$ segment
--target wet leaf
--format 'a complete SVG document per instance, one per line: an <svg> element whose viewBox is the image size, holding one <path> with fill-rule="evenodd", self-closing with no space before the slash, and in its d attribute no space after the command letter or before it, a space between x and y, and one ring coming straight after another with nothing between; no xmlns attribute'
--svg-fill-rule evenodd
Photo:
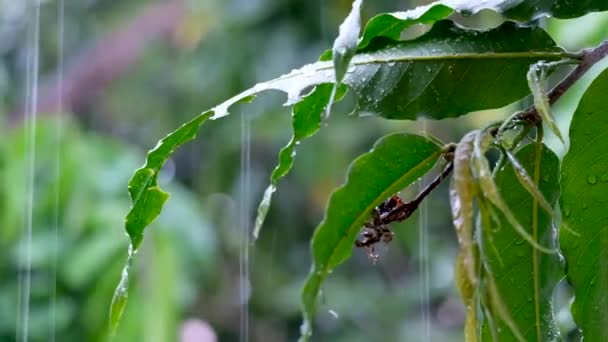
<svg viewBox="0 0 608 342"><path fill-rule="evenodd" d="M256 218L254 231L253 235L255 240L259 236L259 232L262 226L278 182L282 178L288 174L292 167L294 162L296 146L303 140L315 134L321 128L321 116L323 111L329 100L331 86L328 84L322 84L317 87L308 95L304 97L301 101L294 105L292 113L292 118L293 136L289 142L279 153L279 160L278 164L273 171L270 178L270 184L265 191L261 202L258 207L258 213Z"/></svg>
<svg viewBox="0 0 608 342"><path fill-rule="evenodd" d="M581 236L574 235L565 230L560 230L560 245L567 262L567 276L574 288L575 300L572 306L572 315L578 326L582 331L585 341L603 341L608 335L608 255L608 214L606 208L608 197L608 141L605 137L608 133L608 104L605 97L608 92L608 70L604 70L589 87L580 102L574 114L570 128L570 148L563 160L561 179L562 193L560 201L564 221Z"/></svg>
<svg viewBox="0 0 608 342"><path fill-rule="evenodd" d="M352 90L357 94L357 110L364 113L373 113L391 119L415 119L419 117L430 117L436 119L459 116L477 110L501 107L524 97L529 94L525 75L530 65L540 60L557 60L567 56L542 29L518 26L513 23L506 23L497 28L487 31L465 30L448 21L436 23L432 30L415 40L404 42L377 40L364 51L356 54L352 59L343 81ZM328 61L320 61L303 67L273 80L259 84L215 108L217 118L226 115L228 107L244 97L252 96L264 90L275 89L288 93L287 105L300 102L302 92L316 85L335 82L333 64Z"/></svg>
<svg viewBox="0 0 608 342"><path fill-rule="evenodd" d="M537 111L542 119L563 144L564 140L552 114L547 93L547 89L546 70L543 65L546 64L543 62L538 62L538 63L531 65L527 75L528 83L534 99L534 104Z"/></svg>
<svg viewBox="0 0 608 342"><path fill-rule="evenodd" d="M484 248L485 261L491 270L497 292L502 298L504 308L523 335L524 341L555 341L560 339L553 312L552 301L553 289L562 277L562 272L558 255L542 253L530 245L513 229L512 222L499 212L500 227L491 221L485 221L482 237L484 246L488 246L491 240L494 248ZM541 208L541 204L519 180L518 170L511 165L507 165L496 173L496 184L505 203L511 210L517 220L535 240L544 246L555 247L556 232L553 226L551 214ZM531 175L532 184L537 187L542 197L551 208L556 204L559 194L558 174L559 160L547 147L537 148L537 144L531 144L524 147L516 156L526 173ZM508 341L515 339L513 332L503 320L496 320L498 339ZM483 328L484 340L490 338L489 328L485 323Z"/></svg>
<svg viewBox="0 0 608 342"><path fill-rule="evenodd" d="M350 257L358 233L363 225L370 217L372 210L389 197L417 180L432 168L442 153L440 146L434 141L424 137L407 134L393 134L380 139L371 151L359 157L351 164L345 184L332 193L328 203L324 219L314 232L311 245L313 264L302 291L302 304L304 320L302 327L302 340L307 340L310 336L313 317L316 310L321 285L326 276L336 267Z"/></svg>
<svg viewBox="0 0 608 342"><path fill-rule="evenodd" d="M465 15L471 15L483 10L491 10L501 14L507 18L527 22L543 16L550 16L563 19L578 17L590 12L603 11L608 10L608 3L604 0L579 1L559 0L542 0L538 1L532 0L496 0L478 1L444 0L435 2L406 11L379 14L368 21L366 25L358 48L363 49L369 45L372 40L378 37L384 37L399 41L402 32L413 25L420 24L431 24L447 18L455 12Z"/></svg>
<svg viewBox="0 0 608 342"><path fill-rule="evenodd" d="M455 281L461 297L465 305L465 310L466 314L464 332L466 342L478 342L477 334L479 322L477 315L477 293L476 286L471 282L470 277L467 273L468 266L465 263L465 255L462 251L458 254L455 266Z"/></svg>
<svg viewBox="0 0 608 342"><path fill-rule="evenodd" d="M583 1L561 0L527 0L523 1L513 0L502 1L508 4L508 9L505 10L504 14L507 18L523 21L528 21L548 16L563 19L574 18L579 17L591 12L608 11L608 2L604 0L587 0Z"/></svg>
<svg viewBox="0 0 608 342"><path fill-rule="evenodd" d="M557 250L542 245L526 230L518 220L513 212L505 201L501 192L495 182L488 162L485 156L485 154L493 138L488 134L478 134L475 141L472 161L473 175L475 179L479 184L480 192L486 200L487 200L502 213L513 229L527 242L536 249L548 254L555 254Z"/></svg>
<svg viewBox="0 0 608 342"><path fill-rule="evenodd" d="M461 261L462 263L461 267L467 278L467 282L474 286L477 284L476 264L474 256L473 235L473 220L474 212L473 201L475 197L475 187L470 168L474 141L479 131L473 131L464 136L456 148L454 155L454 169L449 193L454 227L455 227L460 248ZM464 298L467 305L465 296Z"/></svg>
<svg viewBox="0 0 608 342"><path fill-rule="evenodd" d="M414 119L420 116L428 116L438 119L466 114L471 111L503 106L524 96L528 92L523 75L530 64L541 59L546 60L563 58L564 54L542 29L518 27L510 22L493 30L481 32L460 29L450 22L439 22L430 32L416 40L408 42L387 42L375 45L373 51L355 55L343 81L359 95L358 109L365 112L375 112L382 116L395 119ZM332 62L317 62L270 81L258 84L195 118L166 137L150 152L145 165L136 172L129 184L133 206L127 217L126 227L135 249L140 245L144 230L158 215L168 195L157 186L156 180L160 169L176 148L194 138L199 128L207 118L220 118L228 114L229 107L238 102L248 101L261 92L272 89L284 91L288 96L287 104L295 104L302 100L301 92L314 86L334 82ZM321 104L325 93L321 90L310 96L309 101ZM471 87L458 86L462 82L475 85Z"/></svg>
<svg viewBox="0 0 608 342"><path fill-rule="evenodd" d="M202 114L184 125L161 140L153 150L149 151L147 157L145 165L136 171L129 183L129 191L132 201L132 207L126 217L125 226L127 232L131 240L134 251L138 248L143 238L144 229L158 217L163 206L169 195L160 188L157 181L160 170L164 164L174 151L185 142L194 139L199 128L214 112L210 111Z"/></svg>

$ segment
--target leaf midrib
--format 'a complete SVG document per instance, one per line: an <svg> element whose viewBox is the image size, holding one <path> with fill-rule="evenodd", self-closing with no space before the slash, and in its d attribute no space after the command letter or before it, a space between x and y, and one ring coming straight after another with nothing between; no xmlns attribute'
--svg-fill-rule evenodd
<svg viewBox="0 0 608 342"><path fill-rule="evenodd" d="M379 58L371 60L371 55L356 55L350 63L351 66L377 64L384 64L400 62L432 61L455 60L469 60L492 59L526 59L533 58L538 59L547 58L558 59L572 57L568 53L563 51L545 52L536 52L527 51L523 52L494 52L476 53L472 52L468 53L450 53L418 56L410 55L387 58ZM304 76L311 71L305 67L279 77L273 80L264 83L269 84L288 79ZM326 60L312 64L308 64L308 68L317 65L312 71L316 72L333 69L333 63ZM367 60L360 60L365 57ZM353 72L347 72L348 75Z"/></svg>

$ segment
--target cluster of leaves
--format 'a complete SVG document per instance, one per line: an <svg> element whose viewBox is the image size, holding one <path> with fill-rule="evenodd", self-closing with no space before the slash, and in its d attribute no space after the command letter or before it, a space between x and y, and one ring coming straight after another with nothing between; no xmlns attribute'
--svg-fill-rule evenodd
<svg viewBox="0 0 608 342"><path fill-rule="evenodd" d="M501 107L533 94L534 108L466 134L449 157L445 145L433 138L399 133L382 138L371 151L352 162L345 184L331 195L324 218L312 237L312 268L302 291L302 339L306 341L312 332L312 324L323 280L351 255L354 240L375 207L425 174L445 155L455 165L450 194L454 223L461 249L456 268L456 281L467 308L465 332L468 341L493 339L552 340L560 338L553 315L551 295L557 282L566 274L560 262L560 252L569 264L567 275L577 294L572 313L584 335L593 340L608 336L605 323L608 297L602 294L608 287L602 263L607 237L601 212L603 185L608 179L600 137L606 129L601 113L607 109L600 95L608 91L608 72L602 73L588 90L575 113L569 137L572 146L560 166L559 158L543 145L542 120L563 140L551 116L550 105L592 64L608 53L607 44L598 47L592 60L589 52L574 54L564 51L538 26L522 23L546 16L570 19L592 11L608 10L606 1L441 1L409 11L383 14L373 17L360 35L360 0L355 0L331 51L324 53L319 60L271 81L260 83L197 117L162 139L148 155L145 165L138 169L128 185L133 205L125 221L133 252L138 249L146 227L158 216L169 195L158 186L159 169L179 146L194 138L202 123L228 115L230 105L250 100L259 93L273 88L287 93L287 105L293 105L293 138L279 154L279 161L259 207L254 232L257 237L279 180L292 169L297 143L317 133L334 104L349 90L357 95L357 113L371 113L388 119L413 120L422 117L437 119L461 116L473 111ZM488 31L464 28L447 19L454 13L469 15L486 9L501 14L508 21ZM114 298L111 313L112 325L117 324L126 301L131 254ZM546 90L546 76L556 67L570 63L580 65L549 94ZM401 40L404 30L418 24L432 25L429 31L415 38ZM486 156L489 150L497 150L501 158L493 166ZM536 142L525 144L525 140L531 132L536 132ZM564 214L563 222L555 208L558 198ZM583 164L588 177L580 177Z"/></svg>

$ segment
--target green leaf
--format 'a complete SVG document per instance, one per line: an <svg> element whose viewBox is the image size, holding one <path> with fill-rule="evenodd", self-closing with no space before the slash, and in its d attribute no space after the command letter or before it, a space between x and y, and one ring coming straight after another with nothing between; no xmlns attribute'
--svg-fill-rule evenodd
<svg viewBox="0 0 608 342"><path fill-rule="evenodd" d="M514 230L510 221L502 214L498 212L499 226L484 227L482 235L484 247L492 244L494 248L484 248L485 261L489 264L497 290L501 297L506 310L526 341L555 341L560 339L552 307L552 292L562 276L562 272L558 255L542 253L529 244ZM497 172L496 183L504 201L528 233L542 245L554 247L556 232L553 227L551 214L542 209L541 205L519 181L519 176L512 166L508 165ZM537 148L538 144L529 144L519 151L516 156L548 202L552 205L556 203L559 195L558 172L559 160L547 147ZM499 340L510 341L515 339L513 332L502 320L496 320L497 330ZM482 331L483 340L491 340L488 325L484 323Z"/></svg>
<svg viewBox="0 0 608 342"><path fill-rule="evenodd" d="M415 40L400 42L377 39L362 52L354 56L344 82L358 94L358 111L371 112L390 119L414 119L420 117L429 117L436 119L459 116L477 110L500 107L513 102L529 94L525 75L530 65L540 60L554 60L564 58L567 54L557 46L542 29L518 26L510 21L490 31L465 30L448 21L442 21L435 24L429 32Z"/></svg>
<svg viewBox="0 0 608 342"><path fill-rule="evenodd" d="M493 139L491 134L477 134L475 141L472 162L471 160L474 179L478 182L481 195L502 213L513 229L516 232L527 242L536 249L548 254L555 254L556 250L552 247L546 247L539 243L524 227L519 221L509 205L505 200L500 190L493 177L489 163L485 156L489 146Z"/></svg>
<svg viewBox="0 0 608 342"><path fill-rule="evenodd" d="M567 261L567 276L574 288L575 300L572 306L572 314L583 334L586 341L603 341L608 335L608 270L606 264L608 257L608 212L606 208L608 197L608 141L605 137L608 133L608 103L605 98L608 93L608 70L604 70L588 88L574 114L570 128L570 148L563 161L561 182L562 192L560 203L563 212L564 222L582 236L573 235L565 229L560 230L560 246Z"/></svg>
<svg viewBox="0 0 608 342"><path fill-rule="evenodd" d="M302 302L304 321L301 331L303 341L311 335L311 325L323 279L337 266L350 257L356 237L365 221L369 219L373 209L386 199L414 182L428 171L443 152L437 143L424 137L407 134L393 134L380 139L371 151L357 158L350 166L346 183L334 192L329 200L324 219L315 231L311 245L313 264L309 275L302 291Z"/></svg>
<svg viewBox="0 0 608 342"><path fill-rule="evenodd" d="M535 108L540 115L542 119L563 144L564 140L552 114L547 93L546 64L543 60L539 62L531 65L527 75L528 84L533 95Z"/></svg>
<svg viewBox="0 0 608 342"><path fill-rule="evenodd" d="M136 171L129 183L128 189L132 200L132 207L126 217L125 226L127 232L131 240L134 250L138 248L143 238L144 229L157 218L161 210L169 195L158 186L157 180L160 170L166 161L179 146L188 141L194 139L199 128L207 119L213 115L213 111L209 111L202 114L168 135L158 143L156 147L148 153L145 165Z"/></svg>
<svg viewBox="0 0 608 342"><path fill-rule="evenodd" d="M458 27L449 20L436 23L432 30L415 40L404 42L377 40L364 51L356 54L351 61L343 82L358 95L358 110L365 113L371 112L390 119L415 119L419 117L430 117L436 119L459 116L473 111L501 107L524 97L529 94L525 75L530 65L540 60L559 60L568 56L541 28L519 27L513 23L506 23L497 28L488 31L466 30ZM288 94L287 106L300 101L302 92L314 86L335 81L333 65L330 61L320 61L300 68L278 78L258 85L234 97L216 108L216 118L226 115L228 107L238 100L271 89L281 90Z"/></svg>
<svg viewBox="0 0 608 342"><path fill-rule="evenodd" d="M374 38L384 37L399 41L401 33L408 28L417 24L433 24L438 21L448 18L452 13L457 12L463 15L471 15L483 10L491 10L501 14L507 18L522 21L529 21L544 16L550 16L563 19L578 17L590 12L608 10L608 3L604 0L573 1L567 0L529 0L525 1L517 0L496 0L480 1L442 0L424 6L420 6L410 10L390 13L382 13L369 20L365 27L358 49L365 49Z"/></svg>
<svg viewBox="0 0 608 342"><path fill-rule="evenodd" d="M591 12L605 11L608 10L608 2L604 0L581 0L577 1L567 0L530 0L522 1L512 0L502 1L509 5L503 14L508 18L523 21L528 21L544 17L553 17L561 19L576 18Z"/></svg>
<svg viewBox="0 0 608 342"><path fill-rule="evenodd" d="M321 128L321 115L329 100L331 86L328 84L322 84L315 88L310 94L306 96L298 103L294 105L292 113L293 118L292 122L293 132L293 136L289 142L279 153L279 160L278 164L273 171L270 178L270 184L265 191L261 202L258 207L258 211L253 234L254 239L257 239L271 202L274 191L279 180L288 174L292 167L294 162L296 146L303 140L315 134Z"/></svg>

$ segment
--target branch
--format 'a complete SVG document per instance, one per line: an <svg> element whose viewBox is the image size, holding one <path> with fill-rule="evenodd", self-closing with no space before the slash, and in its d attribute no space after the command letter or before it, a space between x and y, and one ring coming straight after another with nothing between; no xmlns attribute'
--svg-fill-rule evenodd
<svg viewBox="0 0 608 342"><path fill-rule="evenodd" d="M571 71L568 75L557 84L554 87L548 94L548 100L550 105L552 105L559 100L564 93L590 69L595 64L608 55L608 39L597 46L597 47L581 51L577 56L581 61L576 68ZM529 108L518 114L517 118L530 122L530 124L535 125L541 122L541 118L534 106L530 106Z"/></svg>
<svg viewBox="0 0 608 342"><path fill-rule="evenodd" d="M439 185L447 178L453 169L453 161L450 160L448 164L437 177L420 192L413 201L406 202L390 211L386 216L382 218L382 224L388 224L395 221L403 221L413 214L423 200ZM446 153L446 156L453 152L455 145L450 145L449 149Z"/></svg>

